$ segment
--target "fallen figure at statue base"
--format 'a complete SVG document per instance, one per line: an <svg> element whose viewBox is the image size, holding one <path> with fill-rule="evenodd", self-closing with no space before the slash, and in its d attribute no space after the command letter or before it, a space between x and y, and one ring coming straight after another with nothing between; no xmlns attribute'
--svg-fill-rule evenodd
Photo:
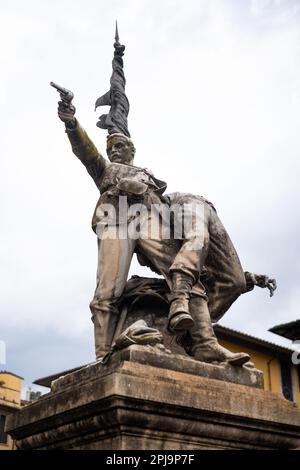
<svg viewBox="0 0 300 470"><path fill-rule="evenodd" d="M190 357L198 361L222 365L226 363L239 367L244 366L252 368L253 365L248 354L243 352L239 353L232 353L219 344L211 325L212 318L206 322L202 320L202 325L197 324L197 331L191 333L187 330L180 335L173 336L167 327L170 298L170 292L165 279L133 276L128 282L119 304L120 316L110 351L103 357L97 360L105 365L114 353L133 345L148 346L154 347L158 352L162 351L172 354L179 354ZM263 275L245 272L247 292L251 291L256 286L269 289L271 297L276 287L275 281ZM210 353L214 348L218 348L219 361L211 360ZM196 304L194 307L201 309L201 305L197 305L200 298L196 297L189 301ZM205 274L201 281L205 283Z"/></svg>

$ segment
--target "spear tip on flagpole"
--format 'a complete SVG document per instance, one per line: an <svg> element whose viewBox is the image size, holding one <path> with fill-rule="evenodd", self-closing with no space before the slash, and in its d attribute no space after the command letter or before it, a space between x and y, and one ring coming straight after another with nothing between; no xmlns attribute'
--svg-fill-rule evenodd
<svg viewBox="0 0 300 470"><path fill-rule="evenodd" d="M116 19L116 24L115 35L115 39L116 43L119 43L119 39L118 28L118 24Z"/></svg>

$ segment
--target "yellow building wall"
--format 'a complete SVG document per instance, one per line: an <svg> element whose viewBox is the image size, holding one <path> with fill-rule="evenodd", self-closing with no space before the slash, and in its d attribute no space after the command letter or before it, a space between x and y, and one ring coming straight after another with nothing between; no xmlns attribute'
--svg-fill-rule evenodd
<svg viewBox="0 0 300 470"><path fill-rule="evenodd" d="M21 393L22 379L12 374L6 372L2 373L0 371L0 414L6 416L15 410L21 408ZM9 436L6 444L0 443L0 450L11 450L15 447L13 441Z"/></svg>
<svg viewBox="0 0 300 470"><path fill-rule="evenodd" d="M21 393L22 379L18 377L8 373L0 373L0 384L4 381L4 385L0 387L0 401L3 400L12 404L19 405L20 407L21 401Z"/></svg>
<svg viewBox="0 0 300 470"><path fill-rule="evenodd" d="M219 340L220 344L233 352L239 352L243 351L249 354L253 363L255 367L263 372L264 376L264 389L273 392L282 394L281 381L281 375L280 362L276 357L259 352L254 349L249 348L242 346L237 345L228 341ZM294 400L300 408L300 386L298 376L298 372L296 366L292 366L292 376Z"/></svg>

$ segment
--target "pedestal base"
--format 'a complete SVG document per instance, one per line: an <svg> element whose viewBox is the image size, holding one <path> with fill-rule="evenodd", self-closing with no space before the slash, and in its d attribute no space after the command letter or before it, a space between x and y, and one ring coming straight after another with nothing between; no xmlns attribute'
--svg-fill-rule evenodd
<svg viewBox="0 0 300 470"><path fill-rule="evenodd" d="M106 365L95 363L54 381L50 393L8 418L6 431L15 439L18 449L92 449L115 450L172 450L223 449L292 449L300 446L300 410L281 396L262 389L262 375L259 371L243 368L205 364L180 356L174 356L150 347L133 346L115 354Z"/></svg>

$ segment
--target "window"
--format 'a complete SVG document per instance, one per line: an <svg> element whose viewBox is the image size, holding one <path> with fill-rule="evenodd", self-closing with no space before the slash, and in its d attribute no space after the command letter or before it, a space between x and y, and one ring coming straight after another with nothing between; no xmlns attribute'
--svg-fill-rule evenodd
<svg viewBox="0 0 300 470"><path fill-rule="evenodd" d="M0 415L0 444L6 444L7 442L7 435L4 430L5 426L6 416L2 415Z"/></svg>
<svg viewBox="0 0 300 470"><path fill-rule="evenodd" d="M281 361L280 363L281 369L281 376L282 392L284 396L287 400L293 401L293 393L292 378L292 374L291 365L289 362L285 362Z"/></svg>

